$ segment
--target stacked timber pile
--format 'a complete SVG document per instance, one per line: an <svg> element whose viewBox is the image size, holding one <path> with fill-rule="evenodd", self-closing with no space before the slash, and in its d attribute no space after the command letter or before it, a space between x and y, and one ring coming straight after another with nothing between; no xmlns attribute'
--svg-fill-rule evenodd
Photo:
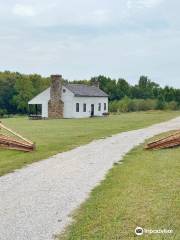
<svg viewBox="0 0 180 240"><path fill-rule="evenodd" d="M35 144L27 139L23 137L19 134L6 127L0 122L0 130L4 130L10 134L12 135L10 136L6 134L0 132L0 148L11 149L27 152L29 152L35 150Z"/></svg>
<svg viewBox="0 0 180 240"><path fill-rule="evenodd" d="M159 149L170 148L180 146L180 131L179 131L174 134L167 137L162 138L156 141L152 142L148 144L147 143L146 149Z"/></svg>

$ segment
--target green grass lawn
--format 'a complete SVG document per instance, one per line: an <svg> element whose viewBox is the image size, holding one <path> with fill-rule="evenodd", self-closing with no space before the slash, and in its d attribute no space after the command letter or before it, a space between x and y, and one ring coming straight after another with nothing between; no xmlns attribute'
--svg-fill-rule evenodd
<svg viewBox="0 0 180 240"><path fill-rule="evenodd" d="M152 151L148 150L144 150L143 145L136 148L126 155L121 164L116 164L113 168L107 175L106 179L97 187L92 192L89 199L74 213L74 222L67 230L64 235L58 238L65 240L118 240L149 239L160 240L171 239L180 240L180 152L180 148L165 150ZM172 229L175 234L165 235L152 235L136 236L134 231L137 226L148 229Z"/></svg>
<svg viewBox="0 0 180 240"><path fill-rule="evenodd" d="M140 128L176 117L180 116L180 112L172 111L174 112L164 111L151 111L149 112L128 113L102 118L78 119L47 120L45 121L37 121L29 120L26 118L15 118L3 119L2 121L6 126L11 128L33 141L37 143L37 151L30 153L26 153L9 150L0 150L0 176L19 168L25 165L48 157L59 152L67 151L78 146L89 142L95 139L107 136L121 132Z"/></svg>

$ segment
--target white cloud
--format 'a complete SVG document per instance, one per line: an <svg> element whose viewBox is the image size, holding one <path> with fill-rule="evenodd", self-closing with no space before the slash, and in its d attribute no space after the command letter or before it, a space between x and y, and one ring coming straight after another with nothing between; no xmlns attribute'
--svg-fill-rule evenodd
<svg viewBox="0 0 180 240"><path fill-rule="evenodd" d="M173 78L172 83L174 86L180 84L179 79L180 72L178 64L180 60L178 49L180 49L180 24L178 10L180 7L180 0L174 0L173 3L167 0L85 0L37 0L8 0L4 1L0 1L0 23L1 27L0 46L1 57L0 64L0 70L6 69L25 72L37 72L43 74L49 75L54 72L59 72L69 79L88 78L93 75L102 74L106 74L115 77L127 77L128 80L137 80L140 74L146 74L163 84L168 84L169 79Z"/></svg>
<svg viewBox="0 0 180 240"><path fill-rule="evenodd" d="M163 2L163 0L128 0L127 3L127 8L130 9L134 9L132 8L137 9L150 8L158 6L159 4Z"/></svg>
<svg viewBox="0 0 180 240"><path fill-rule="evenodd" d="M88 1L85 5L82 0L70 0L68 3L63 0L59 1L55 0L52 3L46 0L42 1L43 0L36 1L30 0L29 4L19 3L14 6L12 10L14 15L22 17L34 17L32 18L28 18L27 21L34 26L71 26L69 25L78 26L90 25L94 26L108 23L111 19L111 8L110 10L105 6L105 7L100 4L96 4L94 0L92 2Z"/></svg>
<svg viewBox="0 0 180 240"><path fill-rule="evenodd" d="M16 4L13 8L13 13L16 15L24 17L32 17L36 15L36 12L34 8L30 5Z"/></svg>
<svg viewBox="0 0 180 240"><path fill-rule="evenodd" d="M95 22L100 23L105 23L109 21L110 20L109 16L109 12L107 10L99 9L100 10L96 10L92 12L91 17L92 15L92 20L95 20Z"/></svg>

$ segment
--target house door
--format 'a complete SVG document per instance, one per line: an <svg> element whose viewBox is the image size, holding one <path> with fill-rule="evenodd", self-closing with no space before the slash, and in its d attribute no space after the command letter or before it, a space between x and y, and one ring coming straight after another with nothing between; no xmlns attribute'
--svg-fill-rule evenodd
<svg viewBox="0 0 180 240"><path fill-rule="evenodd" d="M94 116L94 104L91 104L91 116Z"/></svg>

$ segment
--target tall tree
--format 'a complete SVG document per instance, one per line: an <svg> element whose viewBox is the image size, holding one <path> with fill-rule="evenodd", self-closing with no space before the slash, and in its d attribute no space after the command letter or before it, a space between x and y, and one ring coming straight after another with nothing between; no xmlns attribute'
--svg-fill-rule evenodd
<svg viewBox="0 0 180 240"><path fill-rule="evenodd" d="M120 79L122 78L118 79L116 87L116 95L117 99L121 99L125 97L126 96L130 96L130 86L128 82L124 79Z"/></svg>
<svg viewBox="0 0 180 240"><path fill-rule="evenodd" d="M164 93L164 97L165 101L170 102L170 101L174 101L175 99L175 90L171 87L165 86L163 93Z"/></svg>
<svg viewBox="0 0 180 240"><path fill-rule="evenodd" d="M30 80L28 76L24 76L20 74L19 75L17 79L15 84L15 88L16 94L13 99L14 103L17 105L17 109L22 113L26 113L28 110L28 101L32 98L34 89L33 88L32 82Z"/></svg>
<svg viewBox="0 0 180 240"><path fill-rule="evenodd" d="M2 109L6 111L8 113L15 113L16 111L16 106L13 105L12 99L15 93L15 89L14 88L16 80L16 73L10 73L9 71L5 71L5 72L0 73L0 107L1 111Z"/></svg>
<svg viewBox="0 0 180 240"><path fill-rule="evenodd" d="M155 88L156 90L159 86L159 85L147 78L149 77L145 76L141 76L138 84L139 89L141 98L145 99L150 98L154 98L154 93L153 95Z"/></svg>

